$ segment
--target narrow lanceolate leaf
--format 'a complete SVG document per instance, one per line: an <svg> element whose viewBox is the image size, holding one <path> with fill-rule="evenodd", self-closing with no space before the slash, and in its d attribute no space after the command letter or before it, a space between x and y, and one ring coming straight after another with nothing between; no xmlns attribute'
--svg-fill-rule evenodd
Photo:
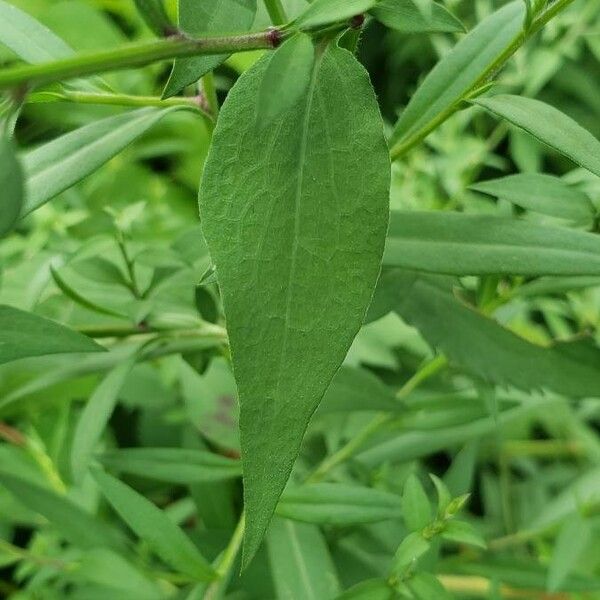
<svg viewBox="0 0 600 600"><path fill-rule="evenodd" d="M97 352L105 349L89 338L50 320L9 306L0 305L0 365L21 358L54 354Z"/></svg>
<svg viewBox="0 0 600 600"><path fill-rule="evenodd" d="M18 219L21 211L24 193L24 185L22 168L16 154L13 141L2 136L1 130L0 132L0 238L11 230Z"/></svg>
<svg viewBox="0 0 600 600"><path fill-rule="evenodd" d="M8 47L20 58L27 62L37 64L68 57L73 54L73 50L60 38L38 21L25 12L8 2L0 0L0 43Z"/></svg>
<svg viewBox="0 0 600 600"><path fill-rule="evenodd" d="M500 199L507 200L520 207L543 214L554 217L566 219L579 223L589 223L594 217L594 208L588 196L584 193L568 185L558 178L550 175L535 173L523 173L486 181L472 185L471 189L494 196Z"/></svg>
<svg viewBox="0 0 600 600"><path fill-rule="evenodd" d="M499 95L491 97L473 100L474 103L526 131L545 144L563 154L579 165L600 176L600 141L570 117L553 107L541 101L521 96L507 95Z"/></svg>
<svg viewBox="0 0 600 600"><path fill-rule="evenodd" d="M565 228L538 225L512 218L444 212L393 212L384 259L384 265L452 275L510 274L531 276L538 275L600 275L600 236Z"/></svg>
<svg viewBox="0 0 600 600"><path fill-rule="evenodd" d="M119 393L131 369L135 363L135 359L129 359L115 367L100 383L88 401L80 417L75 430L71 451L71 466L74 479L78 482L85 475L96 446L102 435L117 402Z"/></svg>
<svg viewBox="0 0 600 600"><path fill-rule="evenodd" d="M135 5L148 27L158 36L166 36L174 34L177 30L170 21L166 13L163 0L135 0Z"/></svg>
<svg viewBox="0 0 600 600"><path fill-rule="evenodd" d="M464 32L464 26L454 15L443 6L435 2L432 3L432 11L430 19L425 19L412 0L380 0L370 11L373 17L388 27L406 33L433 32Z"/></svg>
<svg viewBox="0 0 600 600"><path fill-rule="evenodd" d="M95 171L139 137L166 115L177 108L160 109L145 108L99 120L73 131L24 154L23 163L26 176L26 197L22 212L23 217Z"/></svg>
<svg viewBox="0 0 600 600"><path fill-rule="evenodd" d="M319 412L385 411L404 411L403 405L395 399L393 391L376 376L365 370L346 366L342 366L333 379L319 407Z"/></svg>
<svg viewBox="0 0 600 600"><path fill-rule="evenodd" d="M108 547L122 550L125 546L122 539L115 530L105 525L95 517L85 512L66 497L16 476L0 471L0 485L7 489L23 505L46 518L66 540L78 547L85 549L99 547Z"/></svg>
<svg viewBox="0 0 600 600"><path fill-rule="evenodd" d="M412 531L417 531L421 530L429 524L432 519L432 512L429 500L418 478L412 473L405 483L402 498L402 507L403 517L408 528Z"/></svg>
<svg viewBox="0 0 600 600"><path fill-rule="evenodd" d="M370 9L375 5L377 0L314 0L310 5L295 21L296 26L303 29L323 26L328 24L347 20Z"/></svg>
<svg viewBox="0 0 600 600"><path fill-rule="evenodd" d="M196 0L179 0L179 28L190 36L198 36L215 35L225 33L239 33L247 31L252 27L256 14L257 4L256 0L204 0L200 3ZM228 55L218 55L214 56L202 56L176 59L169 79L163 93L164 98L170 97L178 93L185 87L196 82L204 75L215 68L227 59Z"/></svg>
<svg viewBox="0 0 600 600"><path fill-rule="evenodd" d="M454 297L451 287L445 278L420 275L414 272L398 270L391 270L383 275L369 315L372 319L393 310L409 323L417 328L429 343L445 352L451 361L458 363L471 373L495 384L510 385L526 390L547 389L572 397L595 396L600 392L600 373L597 367L600 360L600 350L580 343L567 343L549 347L542 347L530 343L464 304Z"/></svg>
<svg viewBox="0 0 600 600"><path fill-rule="evenodd" d="M558 534L548 571L547 587L549 592L554 592L560 589L564 581L577 566L581 559L589 549L592 538L592 529L589 522L584 519L581 515L575 514L565 521Z"/></svg>
<svg viewBox="0 0 600 600"><path fill-rule="evenodd" d="M223 107L200 189L200 209L203 228L218 274L227 320L233 363L241 404L241 433L247 517L245 556L246 563L256 551L290 473L309 420L337 370L361 324L378 274L387 224L390 165L377 104L366 73L350 53L333 46L321 52L315 63L310 85L297 104L259 133L254 126L256 96L268 65L268 56L241 77Z"/></svg>
<svg viewBox="0 0 600 600"><path fill-rule="evenodd" d="M93 469L92 473L102 493L115 510L133 531L139 537L166 563L180 573L201 581L211 581L215 576L213 569L197 548L178 526L163 512L151 502L123 483L109 475L99 469Z"/></svg>
<svg viewBox="0 0 600 600"><path fill-rule="evenodd" d="M289 600L321 600L335 597L340 590L334 565L323 537L317 526L276 518L271 525L267 540L267 547L272 576L277 598L285 598Z"/></svg>
<svg viewBox="0 0 600 600"><path fill-rule="evenodd" d="M278 515L289 519L322 525L348 526L369 523L398 518L402 515L401 498L394 494L371 488L342 484L319 483L289 489L284 492L277 508Z"/></svg>
<svg viewBox="0 0 600 600"><path fill-rule="evenodd" d="M498 56L521 30L524 16L524 3L518 0L503 7L484 20L456 45L452 51L440 61L428 75L411 99L395 127L391 140L394 144L407 139L427 128L428 124L456 110L465 95L487 72Z"/></svg>
<svg viewBox="0 0 600 600"><path fill-rule="evenodd" d="M124 473L171 483L188 484L217 481L238 477L241 473L241 462L218 455L208 451L173 448L127 448L107 452L99 456L99 460L106 466Z"/></svg>
<svg viewBox="0 0 600 600"><path fill-rule="evenodd" d="M258 98L257 122L259 126L265 126L286 111L290 110L300 99L305 93L310 83L315 57L315 49L311 37L302 33L298 33L288 40L279 48L275 51L264 74Z"/></svg>

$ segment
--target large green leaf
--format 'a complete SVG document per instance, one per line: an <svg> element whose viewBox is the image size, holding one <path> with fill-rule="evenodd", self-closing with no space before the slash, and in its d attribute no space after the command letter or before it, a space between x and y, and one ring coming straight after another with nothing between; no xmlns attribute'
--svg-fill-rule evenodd
<svg viewBox="0 0 600 600"><path fill-rule="evenodd" d="M121 363L108 373L91 395L82 413L76 426L71 451L71 466L74 479L81 480L85 474L97 444L101 437L112 414L122 387L135 362L135 357Z"/></svg>
<svg viewBox="0 0 600 600"><path fill-rule="evenodd" d="M323 600L335 597L340 589L333 562L322 534L315 525L294 522L287 520L275 518L271 526L267 540L267 546L272 575L277 597L289 600Z"/></svg>
<svg viewBox="0 0 600 600"><path fill-rule="evenodd" d="M395 494L371 488L344 484L318 483L287 489L282 496L277 509L277 515L293 520L324 525L346 526L369 523L398 518L402 515L401 498Z"/></svg>
<svg viewBox="0 0 600 600"><path fill-rule="evenodd" d="M541 101L521 96L507 95L498 95L492 97L473 100L473 102L498 116L523 129L541 141L569 158L579 165L600 176L600 141L570 117L553 107Z"/></svg>
<svg viewBox="0 0 600 600"><path fill-rule="evenodd" d="M440 61L428 75L411 99L395 127L391 140L394 143L410 137L444 114L450 114L458 107L464 96L480 79L487 71L498 56L521 30L525 13L524 2L518 0L503 7L484 20L456 45L453 50Z"/></svg>
<svg viewBox="0 0 600 600"><path fill-rule="evenodd" d="M600 236L565 228L538 225L516 219L483 215L473 215L450 212L393 212L384 259L384 265L452 275L510 274L515 275L600 275Z"/></svg>
<svg viewBox="0 0 600 600"><path fill-rule="evenodd" d="M0 188L1 192L0 199L0 238L10 231L18 219L21 211L24 194L24 185L22 167L16 155L14 143L9 139L3 137L0 130Z"/></svg>
<svg viewBox="0 0 600 600"><path fill-rule="evenodd" d="M208 451L176 448L127 448L105 452L99 457L100 461L107 466L121 472L147 478L168 482L183 484L189 484L201 482L213 482L237 477L241 475L241 465L239 461L221 456Z"/></svg>
<svg viewBox="0 0 600 600"><path fill-rule="evenodd" d="M486 181L472 185L471 189L509 201L523 208L551 216L588 224L592 220L594 213L594 207L586 194L568 185L558 178L550 175L535 173L523 173Z"/></svg>
<svg viewBox="0 0 600 600"><path fill-rule="evenodd" d="M243 33L252 27L255 17L257 5L256 0L204 0L200 2L196 0L179 0L179 27L186 33L193 36L203 36L224 33ZM170 97L178 93L186 86L196 82L205 74L215 68L227 59L228 55L217 55L182 58L176 59L169 79L163 93L164 98Z"/></svg>
<svg viewBox="0 0 600 600"><path fill-rule="evenodd" d="M295 25L301 28L311 28L329 24L334 22L347 20L354 16L367 11L374 6L377 0L314 0L296 20Z"/></svg>
<svg viewBox="0 0 600 600"><path fill-rule="evenodd" d="M511 385L526 390L547 389L569 396L600 396L599 350L581 343L562 344L552 347L542 347L530 343L464 304L454 297L450 286L445 279L399 270L391 270L383 275L369 316L380 316L393 309L404 319L417 328L429 343L445 352L449 358L473 374L496 384Z"/></svg>
<svg viewBox="0 0 600 600"><path fill-rule="evenodd" d="M436 2L432 3L432 13L430 19L425 19L412 0L381 0L369 11L375 18L386 26L404 33L433 32L464 32L464 27L460 21L442 5Z"/></svg>
<svg viewBox="0 0 600 600"><path fill-rule="evenodd" d="M22 212L22 217L38 208L46 202L92 173L121 151L164 117L177 108L160 109L144 108L139 110L125 113L99 120L71 132L26 153L22 158L26 177L26 197Z"/></svg>
<svg viewBox="0 0 600 600"><path fill-rule="evenodd" d="M200 209L203 228L218 274L225 309L234 368L241 404L241 433L248 526L245 547L245 562L253 557L288 478L309 421L361 325L379 270L388 217L389 159L375 97L365 71L347 51L331 46L317 57L310 85L298 103L259 132L253 127L257 94L270 59L263 60L240 78L223 107L205 169L200 194Z"/></svg>
<svg viewBox="0 0 600 600"><path fill-rule="evenodd" d="M93 469L92 473L103 494L116 511L133 531L164 561L179 572L195 579L203 581L208 581L214 578L215 574L212 568L197 548L178 526L162 511L148 500L123 483L99 469Z"/></svg>
<svg viewBox="0 0 600 600"><path fill-rule="evenodd" d="M124 549L123 540L116 531L104 524L92 515L87 513L66 497L16 476L0 471L0 485L9 490L24 506L46 518L69 542L81 548L109 547L108 548Z"/></svg>
<svg viewBox="0 0 600 600"><path fill-rule="evenodd" d="M98 352L105 349L89 338L50 320L9 306L0 305L0 364L27 357L40 356L52 354Z"/></svg>

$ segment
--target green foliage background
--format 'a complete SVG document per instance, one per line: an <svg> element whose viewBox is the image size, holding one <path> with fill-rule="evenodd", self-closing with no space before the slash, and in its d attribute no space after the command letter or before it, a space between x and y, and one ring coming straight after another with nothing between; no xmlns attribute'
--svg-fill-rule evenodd
<svg viewBox="0 0 600 600"><path fill-rule="evenodd" d="M415 213L389 230L392 238L409 222L411 234L389 247L383 264L437 273L385 271L369 315L309 427L287 491L257 557L241 575L235 562L219 590L197 582L238 535L242 496L236 390L225 340L224 317L197 214L197 191L213 127L195 111L170 111L111 161L18 223L16 230L0 241L0 303L58 321L105 344L110 352L26 358L0 366L0 594L16 599L188 599L219 597L235 599L436 598L600 598L600 350L600 280L596 239L600 179L510 124L467 104L392 166L391 210ZM501 74L494 90L542 100L564 112L600 139L600 12L597 0L577 0L515 54ZM426 74L463 33L399 33L370 20L362 34L357 55L370 74L388 132ZM99 50L154 37L129 0L11 0L79 51ZM19 146L29 149L93 121L125 112L119 107L43 101L26 103L15 131ZM545 173L560 178L573 205L583 206L583 220L534 208L530 199L497 198L477 183L517 173ZM473 246L435 253L435 270L426 250L405 241L431 229L421 211L466 213L455 229L475 242ZM466 278L458 266L485 253L487 216L527 224L521 232L507 225L508 255L523 247L508 270L473 267ZM162 64L105 74L102 80L125 95L160 96L170 69ZM231 56L213 75L219 100L263 52L259 51ZM444 4L471 28L505 2L489 0L448 0ZM535 238L580 251L572 269L531 243L536 226L554 230L540 230ZM284 2L292 16L304 8L302 0ZM0 63L11 64L16 57L0 45ZM260 5L255 30L271 23ZM160 341L144 345L159 332Z"/></svg>

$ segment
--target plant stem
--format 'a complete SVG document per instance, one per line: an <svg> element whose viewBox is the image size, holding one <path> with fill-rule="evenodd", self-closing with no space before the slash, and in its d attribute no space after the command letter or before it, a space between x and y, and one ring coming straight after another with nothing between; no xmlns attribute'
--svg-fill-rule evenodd
<svg viewBox="0 0 600 600"><path fill-rule="evenodd" d="M289 20L287 16L284 8L280 0L264 0L264 3L268 12L270 18L273 25L278 26L286 24Z"/></svg>
<svg viewBox="0 0 600 600"><path fill-rule="evenodd" d="M325 459L307 479L305 483L315 483L320 481L333 469L354 456L371 437L391 421L393 417L387 413L380 413L361 431L345 445L329 457ZM424 381L436 374L448 364L447 357L440 355L425 363L396 393L396 398L400 400L406 397L411 393Z"/></svg>
<svg viewBox="0 0 600 600"><path fill-rule="evenodd" d="M127 44L113 49L90 53L84 53L56 61L34 65L17 66L0 71L0 90L22 86L36 86L88 76L104 72L144 66L158 61L180 57L200 55L215 55L242 52L260 49L271 49L278 45L285 33L280 32L276 34L272 31L261 32L230 36L220 36L200 38L190 38L178 36L157 40Z"/></svg>
<svg viewBox="0 0 600 600"><path fill-rule="evenodd" d="M204 600L216 600L224 584L233 567L233 564L240 549L242 543L245 530L245 516L243 512L242 514L227 547L219 558L215 568L215 570L218 576L218 580L211 584L204 595Z"/></svg>
<svg viewBox="0 0 600 600"><path fill-rule="evenodd" d="M217 94L213 72L212 71L205 74L202 79L202 90L210 112L214 120L216 121L220 110Z"/></svg>
<svg viewBox="0 0 600 600"><path fill-rule="evenodd" d="M68 102L80 104L107 105L116 106L139 107L153 107L164 108L176 106L186 107L200 111L205 117L210 118L210 115L204 111L199 101L198 97L176 97L164 99L154 96L139 96L124 94L84 92L64 90L59 92L39 92L29 95L26 99L26 103L45 103Z"/></svg>
<svg viewBox="0 0 600 600"><path fill-rule="evenodd" d="M486 577L474 576L452 575L437 575L441 583L448 591L471 597L488 598L493 585ZM503 585L500 588L501 597L507 599L512 599L563 600L567 600L572 596L564 593L550 593L539 590L523 589L519 589Z"/></svg>
<svg viewBox="0 0 600 600"><path fill-rule="evenodd" d="M498 73L498 72L506 63L524 44L531 37L539 31L551 20L575 0L558 0L535 20L527 31L521 30L505 49L484 71L468 90L460 98L437 115L432 120L406 139L400 141L391 148L390 155L392 160L397 160L423 141L428 135L443 123L461 107L462 103Z"/></svg>

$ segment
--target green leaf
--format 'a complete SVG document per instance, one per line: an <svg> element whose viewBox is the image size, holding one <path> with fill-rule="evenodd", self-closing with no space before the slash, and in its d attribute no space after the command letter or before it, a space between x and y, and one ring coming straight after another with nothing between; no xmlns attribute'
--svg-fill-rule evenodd
<svg viewBox="0 0 600 600"><path fill-rule="evenodd" d="M394 556L392 566L391 573L400 577L408 567L409 567L429 550L431 544L425 540L420 532L412 532L402 540Z"/></svg>
<svg viewBox="0 0 600 600"><path fill-rule="evenodd" d="M423 571L416 573L407 580L407 585L417 600L453 600L453 596L446 590L437 578L433 575Z"/></svg>
<svg viewBox="0 0 600 600"><path fill-rule="evenodd" d="M450 492L446 485L440 478L435 475L430 473L429 476L433 483L435 487L437 495L438 500L437 505L437 513L438 517L443 518L447 511L448 507L452 501L452 497Z"/></svg>
<svg viewBox="0 0 600 600"><path fill-rule="evenodd" d="M588 196L584 193L566 184L559 178L549 175L534 173L524 173L486 181L471 185L471 189L503 199L523 208L553 217L571 220L578 223L588 223L594 218L594 208Z"/></svg>
<svg viewBox="0 0 600 600"><path fill-rule="evenodd" d="M394 494L371 488L344 484L319 483L306 485L299 487L287 489L282 496L277 508L277 515L294 520L324 525L346 526L376 522L400 517L402 514L400 497Z"/></svg>
<svg viewBox="0 0 600 600"><path fill-rule="evenodd" d="M486 548L487 544L479 532L469 523L463 521L451 520L447 523L442 535L442 537L446 540L482 548Z"/></svg>
<svg viewBox="0 0 600 600"><path fill-rule="evenodd" d="M217 455L209 451L173 448L126 448L107 452L99 456L99 460L106 466L120 472L160 481L184 484L219 481L239 477L241 473L241 465L239 461Z"/></svg>
<svg viewBox="0 0 600 600"><path fill-rule="evenodd" d="M31 510L45 517L60 533L68 541L78 547L85 549L99 547L107 547L121 550L125 548L123 541L116 531L104 524L97 518L85 512L68 498L13 475L0 471L0 484L8 490L21 503Z"/></svg>
<svg viewBox="0 0 600 600"><path fill-rule="evenodd" d="M495 60L521 30L524 16L524 7L521 0L517 0L506 5L485 19L459 42L430 72L411 99L395 127L391 140L392 145L411 137L442 116L452 114L460 105L464 97L489 69Z"/></svg>
<svg viewBox="0 0 600 600"><path fill-rule="evenodd" d="M316 526L274 518L267 536L267 549L277 598L284 598L288 600L320 600L335 597L339 590L336 572L329 551L319 530Z"/></svg>
<svg viewBox="0 0 600 600"><path fill-rule="evenodd" d="M561 528L556 540L548 571L547 589L551 592L559 591L563 583L570 573L576 569L581 558L586 552L592 539L592 531L590 523L577 514L567 519Z"/></svg>
<svg viewBox="0 0 600 600"><path fill-rule="evenodd" d="M26 62L36 64L43 63L72 56L73 51L66 43L38 21L25 12L10 3L0 0L0 43L8 47L18 56Z"/></svg>
<svg viewBox="0 0 600 600"><path fill-rule="evenodd" d="M370 579L361 582L339 595L335 600L393 600L395 595L392 589L385 579Z"/></svg>
<svg viewBox="0 0 600 600"><path fill-rule="evenodd" d="M95 449L108 423L118 399L119 394L128 375L135 364L135 356L118 365L106 375L91 395L76 425L71 450L71 467L74 480L79 482L86 473Z"/></svg>
<svg viewBox="0 0 600 600"><path fill-rule="evenodd" d="M525 390L548 389L572 397L597 396L600 391L600 374L597 368L599 358L597 348L587 349L576 343L562 344L552 347L541 347L528 342L456 299L444 278L421 276L413 272L395 270L384 274L372 307L371 317L394 310L409 323L416 327L430 344L443 350L451 360L457 363L474 375L496 384L511 385ZM485 349L485 352L473 352L473 348Z"/></svg>
<svg viewBox="0 0 600 600"><path fill-rule="evenodd" d="M166 563L179 572L199 581L209 581L215 578L215 572L197 548L183 532L156 506L128 486L99 469L93 468L92 473L102 493L115 510L133 531L140 538Z"/></svg>
<svg viewBox="0 0 600 600"><path fill-rule="evenodd" d="M319 407L319 413L366 411L384 411L395 412L404 410L403 405L395 399L394 392L376 376L364 369L355 368L343 365L335 375Z"/></svg>
<svg viewBox="0 0 600 600"><path fill-rule="evenodd" d="M24 154L23 163L26 176L26 197L21 216L28 214L98 169L159 121L166 115L180 108L173 107L166 109L145 108L102 119L73 131Z"/></svg>
<svg viewBox="0 0 600 600"><path fill-rule="evenodd" d="M545 144L563 154L579 165L600 176L600 141L570 117L553 107L541 101L525 97L510 95L499 95L491 97L475 99L471 102L484 108L495 115L505 119L514 125L524 130Z"/></svg>
<svg viewBox="0 0 600 600"><path fill-rule="evenodd" d="M455 16L442 5L436 2L432 2L432 12L430 20L426 20L411 0L380 0L369 12L376 19L388 27L404 33L437 32L464 32L464 26Z"/></svg>
<svg viewBox="0 0 600 600"><path fill-rule="evenodd" d="M565 228L537 225L517 219L484 215L474 215L450 212L393 212L384 257L384 265L451 275L472 275L505 274L534 276L539 275L600 275L600 236Z"/></svg>
<svg viewBox="0 0 600 600"><path fill-rule="evenodd" d="M24 194L24 186L23 173L20 162L17 158L13 142L9 139L3 137L0 130L0 188L2 191L0 198L0 238L10 232L20 215Z"/></svg>
<svg viewBox="0 0 600 600"><path fill-rule="evenodd" d="M302 33L297 33L275 51L264 74L258 96L257 122L259 127L267 125L283 113L290 110L293 106L301 100L310 84L315 58L315 49L311 37Z"/></svg>
<svg viewBox="0 0 600 600"><path fill-rule="evenodd" d="M332 23L348 20L357 15L366 12L374 6L377 0L314 0L297 18L294 23L296 27L304 29L318 27Z"/></svg>
<svg viewBox="0 0 600 600"><path fill-rule="evenodd" d="M413 473L407 479L404 485L402 500L402 512L404 520L408 528L412 531L417 531L421 530L429 524L432 518L431 509L428 497L419 480Z"/></svg>
<svg viewBox="0 0 600 600"><path fill-rule="evenodd" d="M166 13L163 0L135 0L135 4L138 10L148 27L158 36L167 36L172 35L178 31L170 21Z"/></svg>
<svg viewBox="0 0 600 600"><path fill-rule="evenodd" d="M0 305L0 365L21 358L54 354L97 352L104 351L104 348L89 338L50 320L9 306Z"/></svg>
<svg viewBox="0 0 600 600"><path fill-rule="evenodd" d="M199 201L203 229L217 272L223 298L234 368L241 405L241 428L245 502L248 521L244 554L246 565L255 553L288 478L310 418L344 358L362 322L378 274L387 225L390 165L376 101L366 73L349 52L332 46L318 57L309 87L300 103L258 134L253 126L257 94L269 63L268 56L242 76L224 103L203 175Z"/></svg>
<svg viewBox="0 0 600 600"><path fill-rule="evenodd" d="M254 22L257 6L256 0L204 0L200 3L196 0L179 0L179 26L186 34L193 36L203 36L234 32L241 33L250 30ZM188 85L195 83L204 75L215 68L227 59L228 55L218 55L214 56L202 56L176 59L169 79L163 92L163 97L167 98L175 95Z"/></svg>
<svg viewBox="0 0 600 600"><path fill-rule="evenodd" d="M106 307L102 306L95 302L88 299L77 291L74 287L70 286L59 274L55 268L51 266L50 271L53 280L57 286L65 295L76 303L94 312L123 319L128 317L123 313L118 312Z"/></svg>

